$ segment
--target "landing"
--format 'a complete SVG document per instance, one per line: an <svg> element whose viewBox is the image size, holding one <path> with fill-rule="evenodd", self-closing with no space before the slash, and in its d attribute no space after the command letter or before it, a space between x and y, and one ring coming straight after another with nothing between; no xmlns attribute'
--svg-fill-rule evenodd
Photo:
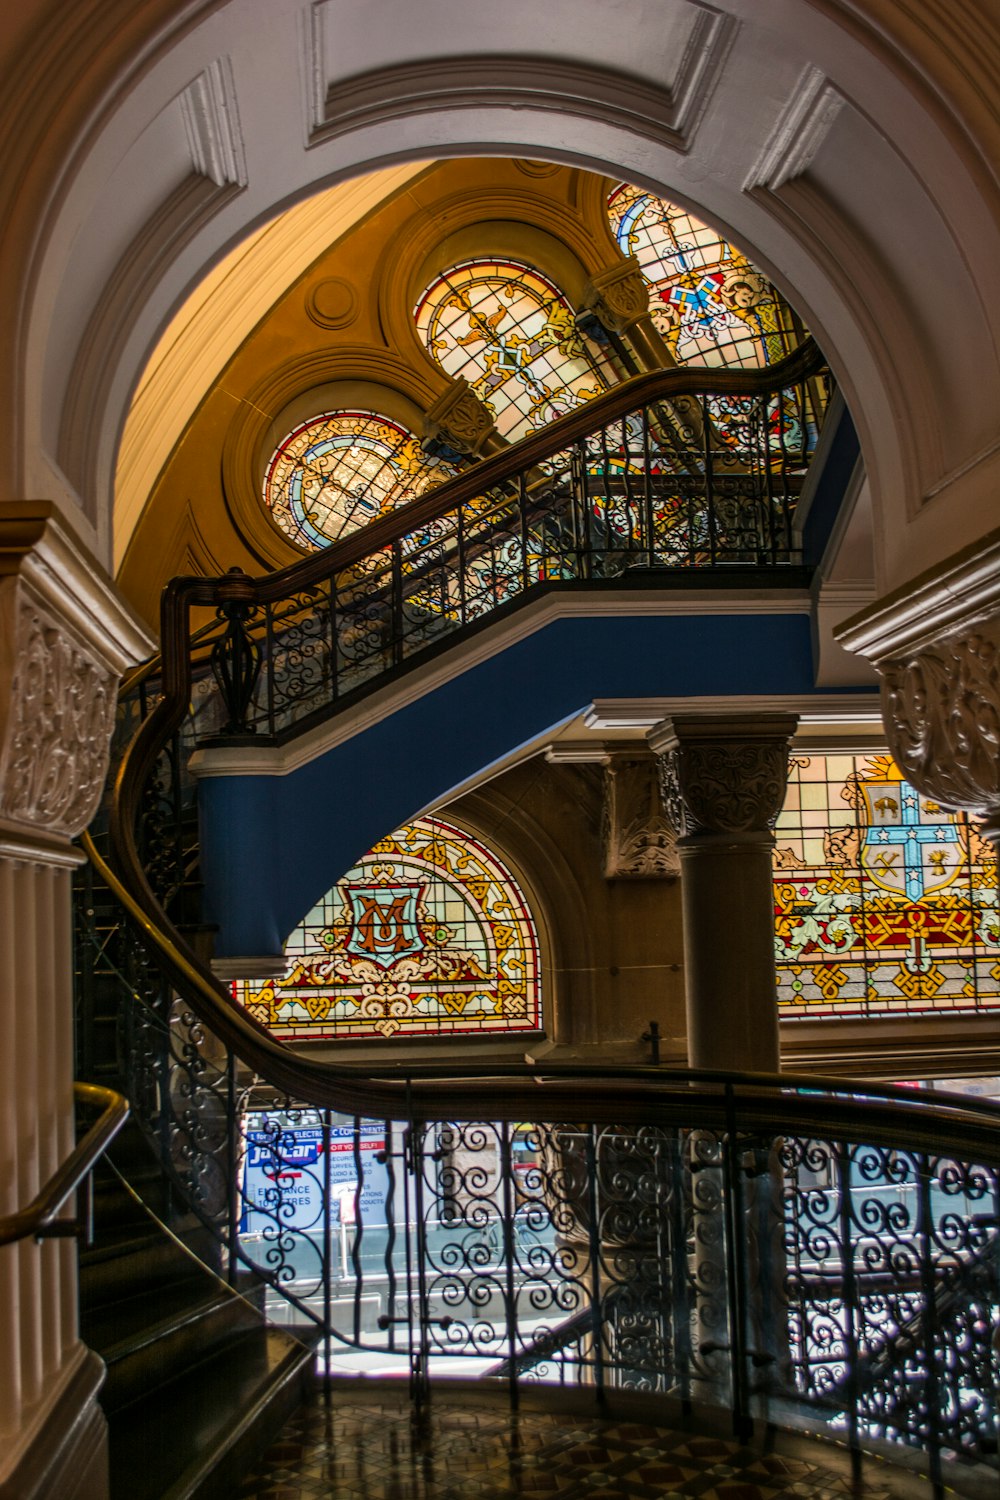
<svg viewBox="0 0 1000 1500"><path fill-rule="evenodd" d="M405 1388L339 1389L336 1383L328 1405L321 1396L294 1416L239 1490L239 1500L342 1500L509 1500L512 1495L541 1500L651 1500L669 1494L724 1500L845 1500L854 1494L874 1500L926 1491L924 1482L870 1460L861 1487L852 1486L848 1456L834 1446L777 1435L777 1441L743 1445L724 1435L707 1436L626 1420L611 1420L551 1409L552 1390L545 1391L546 1409L531 1409L530 1393L522 1393L522 1411L512 1415L505 1399L436 1392L424 1434L415 1430Z"/></svg>

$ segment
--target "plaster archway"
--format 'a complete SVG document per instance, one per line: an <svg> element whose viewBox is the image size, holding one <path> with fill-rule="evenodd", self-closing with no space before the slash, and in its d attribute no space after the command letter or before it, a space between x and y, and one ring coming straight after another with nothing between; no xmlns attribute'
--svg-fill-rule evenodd
<svg viewBox="0 0 1000 1500"><path fill-rule="evenodd" d="M557 3L542 15L524 0L498 16L455 12L446 0L415 9L400 4L377 31L366 14L333 1L243 0L180 7L105 5L92 36L80 29L85 5L49 19L26 53L8 109L45 75L44 95L12 165L21 175L6 253L15 310L2 391L15 440L7 461L8 493L52 496L71 514L83 538L109 558L111 477L126 410L148 354L175 308L224 252L277 209L366 168L435 155L498 153L554 159L625 175L687 202L732 233L790 295L826 348L859 422L875 505L879 584L888 589L981 533L993 520L998 470L1000 233L989 173L995 144L987 114L958 89L960 65L987 80L995 27L973 60L948 41L929 5L876 23L866 4L775 1L762 8L736 0L711 10L687 0L635 5L630 27L607 7Z"/></svg>

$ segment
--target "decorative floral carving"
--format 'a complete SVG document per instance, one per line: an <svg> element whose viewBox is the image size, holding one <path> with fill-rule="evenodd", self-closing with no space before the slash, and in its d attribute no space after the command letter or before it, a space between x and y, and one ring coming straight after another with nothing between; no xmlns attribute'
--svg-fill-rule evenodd
<svg viewBox="0 0 1000 1500"><path fill-rule="evenodd" d="M442 444L460 454L477 454L494 426L492 415L463 377L458 377L452 386L426 413L423 426L425 443Z"/></svg>
<svg viewBox="0 0 1000 1500"><path fill-rule="evenodd" d="M108 669L86 654L59 623L42 612L31 598L21 594L16 611L17 654L4 737L0 812L4 817L72 837L85 827L95 812L106 775L115 704L115 679Z"/></svg>
<svg viewBox="0 0 1000 1500"><path fill-rule="evenodd" d="M698 733L684 732L677 743L660 756L661 789L667 817L684 837L700 833L731 835L768 830L782 807L786 788L789 738L794 721L790 721L788 731L754 733L749 726L745 735L715 734L711 729Z"/></svg>
<svg viewBox="0 0 1000 1500"><path fill-rule="evenodd" d="M606 878L676 878L680 872L675 830L663 815L657 784L656 766L651 757L637 759L616 757L605 770L603 812L604 873Z"/></svg>
<svg viewBox="0 0 1000 1500"><path fill-rule="evenodd" d="M638 262L632 256L621 265L596 275L591 285L591 293L587 300L603 326L612 333L623 333L632 324L649 312L649 291Z"/></svg>
<svg viewBox="0 0 1000 1500"><path fill-rule="evenodd" d="M884 719L894 759L908 780L921 792L946 805L966 810L987 819L985 833L1000 841L1000 620L995 619L963 633L947 636L929 647L904 658L882 662Z"/></svg>

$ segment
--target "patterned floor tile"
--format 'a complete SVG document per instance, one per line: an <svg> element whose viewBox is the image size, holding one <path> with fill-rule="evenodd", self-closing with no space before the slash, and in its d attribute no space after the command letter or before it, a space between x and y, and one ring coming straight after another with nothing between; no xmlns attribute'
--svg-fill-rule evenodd
<svg viewBox="0 0 1000 1500"><path fill-rule="evenodd" d="M850 1482L818 1464L746 1447L735 1441L676 1432L639 1423L570 1417L551 1411L509 1413L501 1406L480 1409L437 1397L421 1423L414 1420L407 1404L392 1392L383 1401L335 1395L331 1401L318 1400L295 1415L241 1486L233 1500L516 1500L653 1500L669 1494L679 1500L847 1500ZM865 1489L857 1500L883 1500L879 1491Z"/></svg>

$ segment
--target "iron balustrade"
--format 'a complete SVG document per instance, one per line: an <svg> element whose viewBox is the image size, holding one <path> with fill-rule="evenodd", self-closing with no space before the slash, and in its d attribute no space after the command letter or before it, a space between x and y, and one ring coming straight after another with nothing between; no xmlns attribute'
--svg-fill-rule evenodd
<svg viewBox="0 0 1000 1500"><path fill-rule="evenodd" d="M691 582L692 576L729 580L801 566L794 526L795 509L816 443L820 413L815 396L822 357L810 339L783 362L764 371L672 370L639 376L294 566L254 581L236 569L221 579L175 578L165 591L161 626L168 700L184 697L188 687L189 614L192 607L217 610L219 625L210 657L220 697L214 730L224 735L288 736L364 693L388 674L397 673L545 589Z"/></svg>
<svg viewBox="0 0 1000 1500"><path fill-rule="evenodd" d="M1000 1110L976 1100L920 1097L909 1090L792 1076L741 1076L641 1068L594 1069L516 1065L387 1068L370 1082L397 1090L392 1111L362 1114L275 1088L256 1077L200 1021L133 931L121 975L132 1000L126 1012L128 1088L136 1114L178 1193L214 1235L222 1271L263 1281L271 1317L320 1330L327 1372L401 1372L421 1401L434 1378L465 1373L504 1381L515 1404L523 1384L555 1383L600 1392L640 1391L731 1412L735 1432L746 1436L756 1420L832 1432L857 1456L900 1444L924 1454L931 1489L960 1485L965 1465L997 1469L997 1332L1000 1316Z"/></svg>
<svg viewBox="0 0 1000 1500"><path fill-rule="evenodd" d="M832 1429L858 1454L892 1443L924 1453L935 1492L970 1463L996 1467L999 1115L975 1100L930 1104L909 1092L819 1079L740 1077L633 1068L430 1065L367 1072L296 1054L236 1007L176 931L198 870L186 753L206 730L285 732L540 589L707 572L729 576L795 564L791 518L809 442L790 456L776 392L808 378L818 357L807 348L774 373L703 372L641 377L602 401L599 432L579 412L297 567L266 579L178 580L166 591L163 662L131 676L123 706L109 823L122 881L87 842L96 876L79 908L79 964L121 990L119 1050L135 1112L181 1200L213 1233L222 1270L262 1280L274 1311L322 1330L328 1366L401 1364L421 1401L433 1376L462 1368L505 1381L515 1402L523 1382L555 1381L601 1391L639 1389L730 1410L739 1433L756 1419ZM712 436L721 400L757 402L739 458L722 453ZM191 607L219 611L196 635L201 653L213 651L225 701L200 678L192 717Z"/></svg>

